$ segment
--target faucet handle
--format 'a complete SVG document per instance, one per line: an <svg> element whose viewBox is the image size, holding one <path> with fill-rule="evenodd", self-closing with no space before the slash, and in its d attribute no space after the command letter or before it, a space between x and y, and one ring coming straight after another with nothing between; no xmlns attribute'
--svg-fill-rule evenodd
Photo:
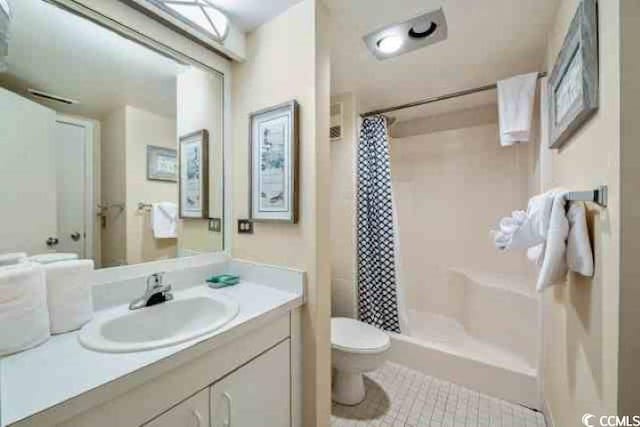
<svg viewBox="0 0 640 427"><path fill-rule="evenodd" d="M147 290L157 288L162 286L163 281L165 273L163 272L159 272L151 275L147 278Z"/></svg>

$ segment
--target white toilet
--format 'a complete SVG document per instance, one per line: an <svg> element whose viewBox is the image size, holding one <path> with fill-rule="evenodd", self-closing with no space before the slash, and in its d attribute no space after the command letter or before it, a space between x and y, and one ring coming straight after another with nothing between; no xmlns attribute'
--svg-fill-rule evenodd
<svg viewBox="0 0 640 427"><path fill-rule="evenodd" d="M333 400L337 403L345 405L356 405L363 401L366 393L364 384L363 373L375 370L383 365L387 355L387 351L390 347L390 338L386 333L372 326L354 319L346 318L331 318L332 363L334 368L333 389Z"/></svg>

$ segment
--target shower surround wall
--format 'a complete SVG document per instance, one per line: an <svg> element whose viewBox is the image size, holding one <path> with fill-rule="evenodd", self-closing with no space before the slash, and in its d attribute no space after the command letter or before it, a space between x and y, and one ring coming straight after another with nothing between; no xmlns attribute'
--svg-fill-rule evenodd
<svg viewBox="0 0 640 427"><path fill-rule="evenodd" d="M533 170L532 143L503 148L499 144L496 105L402 123L391 133L392 175L399 220L403 279L410 308L454 315L455 308L449 306L446 286L452 271L460 270L469 273L498 276L506 281L511 278L525 279L530 269L522 252L498 252L493 244L489 231L496 227L497 220L516 209L525 209L529 196L530 178ZM533 282L525 280L514 280L509 286L514 290L527 293L534 292ZM466 125L464 118L469 113L485 122ZM444 129L437 124L446 122L455 128ZM411 129L418 129L429 133L414 134ZM431 122L433 131L424 127L425 122Z"/></svg>
<svg viewBox="0 0 640 427"><path fill-rule="evenodd" d="M525 208L535 185L535 153L538 147L537 136L532 142L503 148L499 143L497 105L482 107L402 122L391 129L391 166L400 237L400 282L405 293L409 317L409 337L397 337L396 353L402 362L412 365L411 360L424 365L414 353L420 353L422 359L431 358L430 366L414 366L434 375L441 375L476 388L486 386L486 381L474 382L473 377L492 375L492 370L500 369L506 390L526 383L526 393L504 397L537 407L535 382L538 354L538 298L534 289L535 279L533 266L528 263L524 252L500 252L494 247L490 233L499 219L514 210ZM478 362L485 368L458 378L450 378L465 369L474 369ZM487 393L497 395L501 390L483 389ZM407 347L407 340L419 346ZM451 360L462 365L453 367ZM441 366L434 360L445 360Z"/></svg>

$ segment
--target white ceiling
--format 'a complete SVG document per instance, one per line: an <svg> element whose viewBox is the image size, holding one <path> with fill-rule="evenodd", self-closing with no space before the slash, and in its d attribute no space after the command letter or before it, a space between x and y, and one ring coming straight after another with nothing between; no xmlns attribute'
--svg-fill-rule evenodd
<svg viewBox="0 0 640 427"><path fill-rule="evenodd" d="M332 54L332 93L355 92L360 100L361 112L484 85L515 74L540 70L543 64L546 35L554 18L560 0L325 0L331 10L333 43ZM361 37L372 31L384 26L409 19L440 7L444 10L448 24L448 40L386 61L378 61L367 49ZM391 114L402 120L415 117L495 102L495 91Z"/></svg>
<svg viewBox="0 0 640 427"><path fill-rule="evenodd" d="M49 4L41 0L21 0L14 2L14 20L11 25L9 52L9 74L0 74L0 84L22 93L29 87L80 101L80 105L67 107L56 103L47 104L59 111L96 118L120 106L130 105L166 116L175 116L176 106L176 76L187 68L180 64L91 22Z"/></svg>
<svg viewBox="0 0 640 427"><path fill-rule="evenodd" d="M243 31L250 31L254 29L278 15L302 0L210 0L210 2L225 12L234 24Z"/></svg>

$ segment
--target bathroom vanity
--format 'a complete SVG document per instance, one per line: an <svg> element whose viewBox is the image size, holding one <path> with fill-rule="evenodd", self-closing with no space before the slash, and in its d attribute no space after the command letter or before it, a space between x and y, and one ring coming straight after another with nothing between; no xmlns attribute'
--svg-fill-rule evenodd
<svg viewBox="0 0 640 427"><path fill-rule="evenodd" d="M300 383L301 347L299 310L303 303L304 273L234 261L171 272L167 275L174 286L175 300L163 304L173 304L209 296L237 302L238 312L230 322L210 333L178 344L148 350L115 353L91 350L80 344L78 331L53 337L43 345L0 360L0 390L2 426L20 427L29 426L101 427L126 426L176 427L209 426L285 426L300 425ZM133 278L115 283L97 285L94 294L97 310L93 322L98 322L117 311L143 289L143 278ZM243 279L238 285L222 289L211 289L204 284L204 278L220 272L239 274ZM175 318L158 316L170 329ZM161 304L139 310L154 310L162 314ZM104 301L101 294L110 295L111 301Z"/></svg>

